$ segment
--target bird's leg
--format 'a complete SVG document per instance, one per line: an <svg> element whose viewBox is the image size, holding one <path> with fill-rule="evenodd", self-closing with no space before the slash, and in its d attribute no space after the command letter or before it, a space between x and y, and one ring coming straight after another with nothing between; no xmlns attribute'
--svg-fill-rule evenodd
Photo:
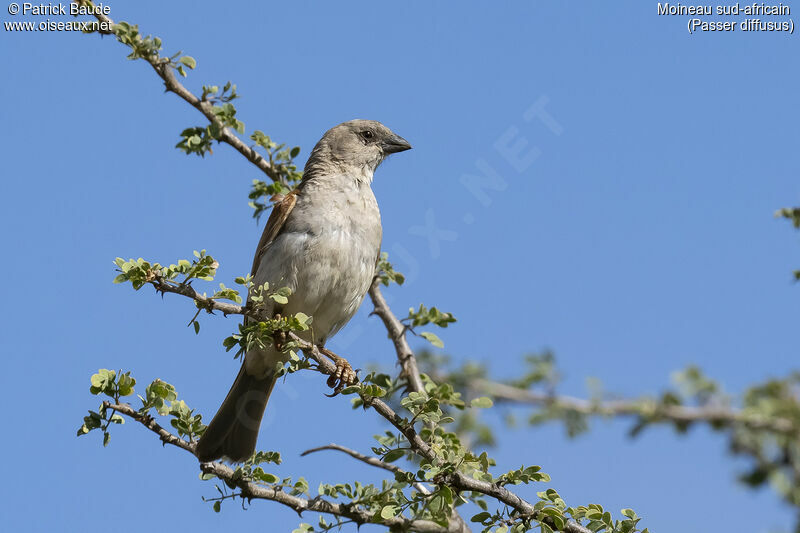
<svg viewBox="0 0 800 533"><path fill-rule="evenodd" d="M331 396L335 396L346 386L354 384L358 381L356 373L348 361L344 358L323 347L318 347L320 353L326 356L334 362L336 366L335 372L331 374L327 381L328 386L332 387L335 390Z"/></svg>

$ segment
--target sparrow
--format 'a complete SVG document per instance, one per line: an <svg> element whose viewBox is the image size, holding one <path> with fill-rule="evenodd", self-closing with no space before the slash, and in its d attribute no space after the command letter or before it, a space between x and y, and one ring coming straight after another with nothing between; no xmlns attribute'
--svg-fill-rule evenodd
<svg viewBox="0 0 800 533"><path fill-rule="evenodd" d="M410 144L381 123L369 120L352 120L335 126L325 133L309 155L300 184L274 206L255 252L251 273L255 288L269 282L269 288L288 287L291 291L287 304L281 305L268 299L266 314L286 316L302 312L312 317L311 329L299 335L320 348L355 315L375 276L382 237L382 229L379 208L371 187L374 172L388 155L411 149ZM237 377L222 404L197 443L195 454L202 463L222 459L238 462L248 459L254 452L262 417L276 381L276 371L289 357L274 346L247 350ZM347 361L324 350L337 364L337 375L344 382L355 382L355 374Z"/></svg>

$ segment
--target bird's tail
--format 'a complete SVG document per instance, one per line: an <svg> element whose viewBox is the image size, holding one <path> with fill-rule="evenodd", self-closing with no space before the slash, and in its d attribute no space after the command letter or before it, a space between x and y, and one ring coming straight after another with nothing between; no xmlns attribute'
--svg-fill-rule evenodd
<svg viewBox="0 0 800 533"><path fill-rule="evenodd" d="M274 373L260 379L246 373L244 363L225 399L198 442L195 453L201 463L224 458L236 462L245 460L251 456L255 449L258 433L267 402L276 380Z"/></svg>

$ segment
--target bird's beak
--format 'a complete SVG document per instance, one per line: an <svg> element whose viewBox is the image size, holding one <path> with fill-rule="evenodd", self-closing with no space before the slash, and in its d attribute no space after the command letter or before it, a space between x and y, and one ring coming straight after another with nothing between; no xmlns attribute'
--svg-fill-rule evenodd
<svg viewBox="0 0 800 533"><path fill-rule="evenodd" d="M382 143L382 148L385 154L390 154L405 151L411 149L412 147L408 141L407 141L398 135L394 134Z"/></svg>

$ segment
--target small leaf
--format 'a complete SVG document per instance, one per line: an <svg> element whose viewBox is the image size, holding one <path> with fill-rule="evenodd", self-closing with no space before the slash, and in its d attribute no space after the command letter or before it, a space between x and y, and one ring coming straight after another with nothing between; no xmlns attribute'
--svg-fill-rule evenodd
<svg viewBox="0 0 800 533"><path fill-rule="evenodd" d="M395 449L387 453L383 458L383 462L391 463L401 458L405 455L405 451L400 449Z"/></svg>
<svg viewBox="0 0 800 533"><path fill-rule="evenodd" d="M490 398L486 397L480 397L472 400L471 402L471 406L477 408L489 408L493 406L493 402Z"/></svg>
<svg viewBox="0 0 800 533"><path fill-rule="evenodd" d="M281 294L276 294L278 293L270 295L270 296L275 302L284 305L288 303L288 298Z"/></svg>
<svg viewBox="0 0 800 533"><path fill-rule="evenodd" d="M191 69L194 69L196 66L196 61L193 57L189 56L184 56L179 59L179 62Z"/></svg>
<svg viewBox="0 0 800 533"><path fill-rule="evenodd" d="M444 344L439 337L435 334L431 332L421 332L420 335L427 340L434 346L439 348L443 348Z"/></svg>
<svg viewBox="0 0 800 533"><path fill-rule="evenodd" d="M259 480L268 483L276 483L281 480L279 477L273 474L265 472L259 472L257 476Z"/></svg>

